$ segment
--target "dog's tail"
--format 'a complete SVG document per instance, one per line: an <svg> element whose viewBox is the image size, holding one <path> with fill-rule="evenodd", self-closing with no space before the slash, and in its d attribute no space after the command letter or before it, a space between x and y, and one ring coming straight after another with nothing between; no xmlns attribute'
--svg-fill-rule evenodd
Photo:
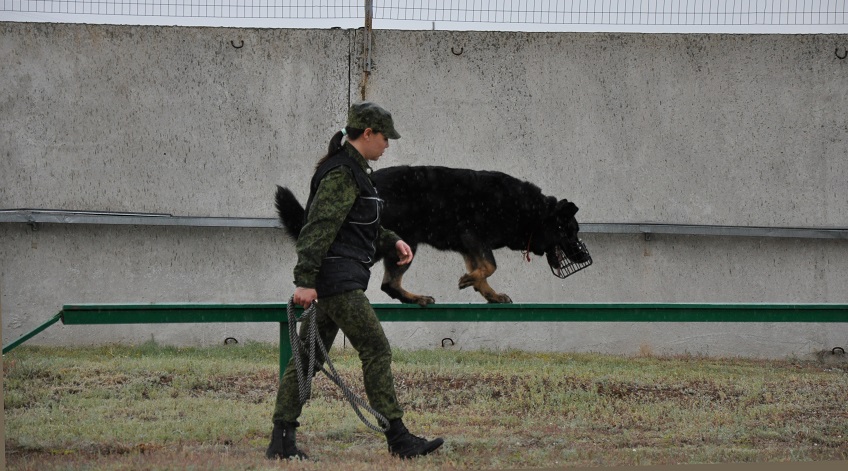
<svg viewBox="0 0 848 471"><path fill-rule="evenodd" d="M275 206L277 210L280 221L286 231L292 238L297 239L303 226L304 209L295 196L288 188L277 186L275 198Z"/></svg>

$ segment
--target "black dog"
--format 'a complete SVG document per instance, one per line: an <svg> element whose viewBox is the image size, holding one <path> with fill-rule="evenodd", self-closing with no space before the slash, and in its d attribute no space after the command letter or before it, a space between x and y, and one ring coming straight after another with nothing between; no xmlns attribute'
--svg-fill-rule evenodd
<svg viewBox="0 0 848 471"><path fill-rule="evenodd" d="M505 247L539 255L545 254L553 272L562 278L561 269L567 264L591 264L591 258L578 237L579 225L575 218L578 208L571 202L544 195L537 186L499 172L428 166L396 166L373 172L372 177L381 198L386 202L381 225L396 232L415 251L418 244L424 243L439 250L459 252L464 256L468 272L459 279L459 289L473 286L489 303L511 303L510 296L493 291L486 280L497 270L493 250ZM401 280L409 265L398 266L396 253L383 254L385 271L381 287L388 295L405 303L416 303L423 306L435 302L433 297L414 294L402 288ZM303 225L303 208L289 189L277 186L276 205L282 224L290 235L296 239Z"/></svg>

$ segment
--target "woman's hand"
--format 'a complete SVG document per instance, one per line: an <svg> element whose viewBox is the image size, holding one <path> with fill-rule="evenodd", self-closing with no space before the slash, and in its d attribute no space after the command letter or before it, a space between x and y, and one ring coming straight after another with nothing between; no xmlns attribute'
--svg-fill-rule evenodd
<svg viewBox="0 0 848 471"><path fill-rule="evenodd" d="M305 309L308 309L314 301L317 301L317 292L314 288L310 288L296 287L294 294L294 303L301 306Z"/></svg>
<svg viewBox="0 0 848 471"><path fill-rule="evenodd" d="M412 250L409 245L402 240L398 240L395 245L397 253L399 260L396 265L403 265L411 263L414 255Z"/></svg>

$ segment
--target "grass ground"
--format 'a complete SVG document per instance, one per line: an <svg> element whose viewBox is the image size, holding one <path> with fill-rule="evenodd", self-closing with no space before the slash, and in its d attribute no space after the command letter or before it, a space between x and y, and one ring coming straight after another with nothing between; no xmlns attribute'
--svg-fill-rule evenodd
<svg viewBox="0 0 848 471"><path fill-rule="evenodd" d="M315 461L288 463L268 462L263 455L271 429L270 418L276 391L278 348L261 344L197 348L176 348L148 344L136 347L116 346L73 348L20 347L5 357L6 458L8 470L244 470L248 469L363 470L495 469L794 461L848 460L848 363L696 358L623 357L589 354L530 353L515 351L395 351L394 369L399 397L406 411L405 422L415 434L444 437L446 443L436 454L410 462L389 458L383 437L363 426L330 381L319 374L301 421L299 443ZM358 359L350 349L331 353L339 373L361 394Z"/></svg>

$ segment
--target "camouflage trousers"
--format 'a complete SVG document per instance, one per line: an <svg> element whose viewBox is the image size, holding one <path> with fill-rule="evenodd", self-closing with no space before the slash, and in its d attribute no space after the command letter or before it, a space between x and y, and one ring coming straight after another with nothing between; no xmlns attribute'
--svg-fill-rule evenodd
<svg viewBox="0 0 848 471"><path fill-rule="evenodd" d="M397 401L391 365L392 357L389 342L374 311L362 290L356 290L321 299L317 302L315 315L311 319L318 323L318 330L321 340L328 351L332 345L339 330L345 334L361 360L365 390L370 406L389 420L400 418L404 414ZM297 420L303 410L300 402L296 368L292 358L288 364L280 382L273 419L293 422ZM299 336L305 341L308 327L306 321L300 326ZM316 347L316 360L323 364L325 360ZM305 368L308 363L308 357L304 355L302 364Z"/></svg>

